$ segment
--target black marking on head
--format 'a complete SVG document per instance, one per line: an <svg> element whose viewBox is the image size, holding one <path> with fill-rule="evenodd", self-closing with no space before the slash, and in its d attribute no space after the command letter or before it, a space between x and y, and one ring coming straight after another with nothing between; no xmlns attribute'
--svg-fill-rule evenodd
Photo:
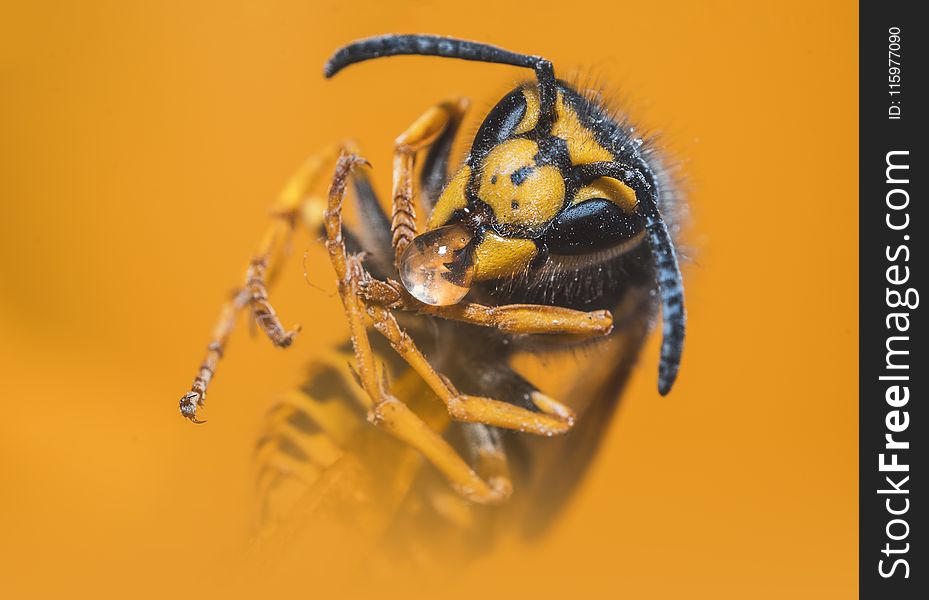
<svg viewBox="0 0 929 600"><path fill-rule="evenodd" d="M568 149L567 143L564 139L553 136L546 136L538 139L539 152L535 155L534 160L536 164L540 166L549 165L555 166L565 172L572 166Z"/></svg>
<svg viewBox="0 0 929 600"><path fill-rule="evenodd" d="M619 118L599 102L580 93L567 83L559 80L559 89L566 107L572 110L584 128L593 133L597 142L611 153L618 162L629 164L635 164L642 160L642 140L635 137L627 122L623 119Z"/></svg>
<svg viewBox="0 0 929 600"><path fill-rule="evenodd" d="M527 165L519 168L512 172L510 176L511 181L514 185L519 186L524 182L535 169L535 167Z"/></svg>
<svg viewBox="0 0 929 600"><path fill-rule="evenodd" d="M461 223L465 225L470 230L477 228L474 224L476 220L474 211L469 207L464 208L455 210L449 218L443 223L440 225L447 225ZM467 193L465 198L468 198ZM468 202L471 202L469 198Z"/></svg>
<svg viewBox="0 0 929 600"><path fill-rule="evenodd" d="M517 200L515 199L514 198L511 202L511 209L515 210L519 208L519 204Z"/></svg>
<svg viewBox="0 0 929 600"><path fill-rule="evenodd" d="M491 178L491 184L495 185L497 182L497 176L495 173Z"/></svg>

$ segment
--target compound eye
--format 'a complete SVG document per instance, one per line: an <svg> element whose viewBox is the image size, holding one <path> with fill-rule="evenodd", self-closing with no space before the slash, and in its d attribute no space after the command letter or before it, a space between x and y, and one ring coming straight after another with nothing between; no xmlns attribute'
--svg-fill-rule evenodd
<svg viewBox="0 0 929 600"><path fill-rule="evenodd" d="M637 212L627 212L615 203L604 198L593 198L569 207L556 217L544 235L544 240L549 251L554 254L569 255L577 255L613 247L633 239L644 229L644 221Z"/></svg>

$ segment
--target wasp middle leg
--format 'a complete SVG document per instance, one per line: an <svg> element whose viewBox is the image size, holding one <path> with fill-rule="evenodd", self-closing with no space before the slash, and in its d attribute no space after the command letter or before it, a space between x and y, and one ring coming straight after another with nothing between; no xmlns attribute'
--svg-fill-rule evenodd
<svg viewBox="0 0 929 600"><path fill-rule="evenodd" d="M446 406L451 417L460 421L473 422L542 435L552 435L566 432L573 424L574 414L568 407L540 393L533 399L540 413L503 401L460 393L449 380L434 369L410 337L403 331L390 311L377 305L368 305L366 309L377 330L388 339L394 349L423 379Z"/></svg>

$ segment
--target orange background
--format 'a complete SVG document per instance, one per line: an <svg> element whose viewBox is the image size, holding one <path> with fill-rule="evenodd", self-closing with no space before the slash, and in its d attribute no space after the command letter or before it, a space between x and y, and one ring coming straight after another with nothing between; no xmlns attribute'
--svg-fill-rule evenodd
<svg viewBox="0 0 929 600"><path fill-rule="evenodd" d="M307 357L341 338L346 330L323 255L314 245L308 274L324 291L305 285L298 249L275 294L285 321L306 326L292 351L282 352L240 330L211 390L207 426L193 427L177 414L177 400L190 383L224 293L238 280L268 205L292 170L312 151L349 135L360 142L382 191L389 188L390 141L431 102L463 92L483 110L524 74L512 68L416 58L393 59L354 68L327 83L320 70L330 51L352 39L387 32L434 32L489 42L551 58L560 74L593 73L619 87L631 110L683 162L692 210L686 239L689 334L679 384L666 400L655 393L657 338L651 341L589 478L544 543L532 547L510 542L447 587L454 597L692 597L849 597L857 588L857 8L854 2L383 2L4 2L0 12L0 253L0 365L3 405L0 434L0 594L11 597L51 595L210 597L264 584L235 577L249 523L251 450L264 413L276 394L296 385ZM311 581L293 580L291 596L334 597Z"/></svg>

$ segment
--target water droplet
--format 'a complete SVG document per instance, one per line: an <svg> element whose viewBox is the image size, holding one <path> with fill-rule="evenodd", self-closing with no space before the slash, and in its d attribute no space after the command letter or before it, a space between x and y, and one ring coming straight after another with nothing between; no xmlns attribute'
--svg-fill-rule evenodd
<svg viewBox="0 0 929 600"><path fill-rule="evenodd" d="M473 249L469 245L473 236L466 228L459 224L454 224L428 231L416 237L408 246L401 257L400 278L407 291L418 300L426 304L441 306L456 304L466 295L472 285L474 273Z"/></svg>

